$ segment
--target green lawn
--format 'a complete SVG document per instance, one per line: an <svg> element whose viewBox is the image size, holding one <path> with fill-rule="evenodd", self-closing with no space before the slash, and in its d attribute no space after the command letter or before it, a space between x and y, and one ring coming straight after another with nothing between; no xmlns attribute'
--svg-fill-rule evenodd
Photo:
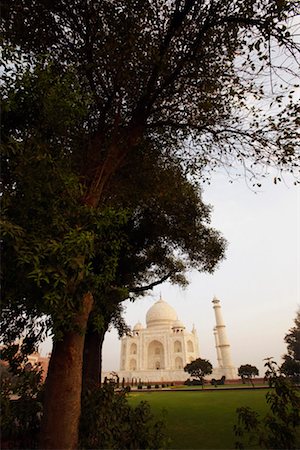
<svg viewBox="0 0 300 450"><path fill-rule="evenodd" d="M208 391L203 391L182 392L149 392L145 393L139 392L130 394L130 402L133 406L144 399L149 402L155 415L159 417L163 414L166 420L167 426L167 432L171 439L169 449L234 449L234 441L233 426L236 421L236 408L242 406L249 406L262 413L266 412L267 408L265 400L266 390L246 390L228 391L224 390Z"/></svg>

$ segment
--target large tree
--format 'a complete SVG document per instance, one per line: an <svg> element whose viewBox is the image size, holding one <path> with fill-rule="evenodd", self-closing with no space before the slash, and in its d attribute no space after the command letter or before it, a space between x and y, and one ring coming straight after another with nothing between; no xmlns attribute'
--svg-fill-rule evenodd
<svg viewBox="0 0 300 450"><path fill-rule="evenodd" d="M213 369L212 365L208 360L200 358L198 358L193 361L189 363L184 367L184 371L189 373L192 376L198 378L201 383L203 389L204 383L204 377L207 375L211 374Z"/></svg>
<svg viewBox="0 0 300 450"><path fill-rule="evenodd" d="M114 186L104 198L102 208L89 208L79 200L83 188L66 150L75 151L82 132L80 125L85 107L73 86L69 93L66 76L57 75L51 66L44 71L39 68L33 73L28 72L17 82L15 88L7 90L4 104L3 147L5 157L3 161L3 178L5 190L3 197L3 223L6 239L3 253L7 259L4 274L3 328L6 340L13 340L25 328L30 332L25 343L34 342L35 318L39 319L43 331L41 315L49 315L48 323L54 334L54 345L47 382L44 415L56 419L60 405L52 393L55 388L61 400L68 404L71 412L74 406L69 386L78 387L78 379L73 376L63 377L67 364L75 369L82 364L82 349L85 326L76 321L82 291L88 288L93 298L93 310L86 335L85 369L84 376L97 381L100 373L101 345L106 328L119 311L119 304L131 292L137 295L150 286L169 278L174 282L184 282L183 272L189 267L196 267L200 270L212 271L224 253L224 241L216 231L209 227L210 208L204 205L196 187L184 177L183 171L172 162L163 165L154 149L144 150L143 157L136 155L130 165L126 163ZM61 420L59 429L52 439L66 441L65 423ZM135 190L131 193L132 169L137 165L141 171L135 175ZM35 113L24 118L22 113L28 102ZM49 141L46 155L41 138L45 133ZM75 357L67 352L70 340L77 352ZM25 137L18 142L11 139L14 133ZM80 389L78 389L76 402L80 402ZM63 88L64 98L57 102ZM54 122L59 111L60 121ZM75 370L74 374L81 377L81 372ZM45 433L44 439L50 435Z"/></svg>
<svg viewBox="0 0 300 450"><path fill-rule="evenodd" d="M52 354L46 391L46 413L44 419L45 448L76 448L80 399L82 352L85 328L94 303L93 291L114 277L121 243L119 230L127 219L126 213L104 209L104 199L116 182L122 168L137 153L144 154L144 142L158 150L166 165L171 161L178 164L191 178L203 167L233 162L238 157L251 175L257 164L271 164L292 170L298 168L299 132L297 125L297 106L284 93L276 81L276 74L287 61L287 70L294 76L299 50L287 28L288 20L297 13L297 2L224 0L124 1L43 1L13 0L2 2L2 9L5 57L15 47L20 62L15 66L12 52L7 56L7 82L22 93L31 91L30 80L37 67L46 73L44 89L20 103L20 115L8 116L6 159L8 173L22 152L28 164L21 165L17 180L10 179L10 204L7 208L6 233L11 237L10 248L13 255L25 235L19 225L22 216L32 224L36 210L42 227L51 214L58 214L64 226L57 219L45 239L46 245L35 242L39 235L26 242L31 257L21 252L23 259L17 274L21 285L28 289L27 295L19 295L20 305L26 299L38 299L38 287L50 281L56 290L46 296L53 317L61 324L56 330L60 338ZM22 188L32 170L39 181L38 193L23 199ZM96 246L105 261L98 277L91 276L91 260ZM76 212L63 222L62 208ZM69 393L67 408L58 388ZM273 49L277 47L281 58L279 62L273 59ZM16 78L16 70L28 70L25 77ZM270 96L277 103L275 110L269 111ZM266 72L271 74L271 90L265 82ZM267 102L260 111L255 108L263 98ZM23 206L18 214L13 210L18 201ZM9 110L17 100L10 97ZM34 301L37 311L43 302ZM68 374L69 366L73 366L72 377Z"/></svg>
<svg viewBox="0 0 300 450"><path fill-rule="evenodd" d="M66 403L58 425L50 438L53 447L68 448L77 441L78 415L80 408L80 394L84 333L93 302L93 291L100 292L113 280L118 257L123 241L122 229L127 219L127 212L122 210L116 211L108 207L97 210L86 206L82 201L82 187L70 156L71 152L76 152L75 141L80 146L81 120L84 115L85 101L78 93L71 73L60 75L50 65L46 70L37 68L32 72L27 72L11 86L7 88L4 107L2 172L4 185L2 200L3 228L5 239L2 254L6 261L3 271L3 296L2 308L11 312L10 317L15 317L5 333L12 331L11 335L30 319L31 324L35 317L48 316L54 335L54 345L46 385L44 415L50 422L60 415L60 402ZM101 259L101 265L96 272L93 268L93 260L96 254ZM49 435L48 431L43 435L46 441ZM53 396L50 392L56 392L57 397Z"/></svg>
<svg viewBox="0 0 300 450"><path fill-rule="evenodd" d="M245 365L241 365L238 370L238 374L242 379L243 383L245 383L245 379L251 382L251 383L254 388L254 385L252 379L254 376L258 376L259 374L257 367L250 364L243 364Z"/></svg>

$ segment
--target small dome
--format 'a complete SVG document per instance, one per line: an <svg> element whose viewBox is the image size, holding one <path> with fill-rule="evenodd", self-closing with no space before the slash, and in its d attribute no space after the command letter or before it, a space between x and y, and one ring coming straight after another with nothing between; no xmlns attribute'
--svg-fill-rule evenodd
<svg viewBox="0 0 300 450"><path fill-rule="evenodd" d="M138 331L142 329L143 327L141 323L142 322L137 322L133 328L133 331Z"/></svg>
<svg viewBox="0 0 300 450"><path fill-rule="evenodd" d="M166 302L161 298L147 311L146 318L147 327L153 327L161 325L172 325L177 319L177 315L175 310Z"/></svg>
<svg viewBox="0 0 300 450"><path fill-rule="evenodd" d="M176 320L173 324L172 328L185 328L184 324L179 320Z"/></svg>

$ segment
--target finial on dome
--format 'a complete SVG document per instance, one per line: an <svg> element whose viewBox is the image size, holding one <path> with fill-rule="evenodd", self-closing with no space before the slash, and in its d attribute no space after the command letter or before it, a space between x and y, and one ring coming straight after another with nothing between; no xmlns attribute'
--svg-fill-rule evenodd
<svg viewBox="0 0 300 450"><path fill-rule="evenodd" d="M163 301L161 291L160 292L159 301Z"/></svg>

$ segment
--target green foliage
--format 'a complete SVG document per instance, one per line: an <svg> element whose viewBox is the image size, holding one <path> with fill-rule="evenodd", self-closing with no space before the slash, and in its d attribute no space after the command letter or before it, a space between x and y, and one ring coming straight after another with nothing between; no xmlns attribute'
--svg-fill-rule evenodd
<svg viewBox="0 0 300 450"><path fill-rule="evenodd" d="M166 441L164 421L153 418L148 402L142 402L135 407L130 406L127 399L127 390L115 393L113 387L107 384L102 388L87 390L83 393L82 404L82 413L80 427L80 448L86 449L103 448L117 449L121 448L128 449L141 449L164 448ZM9 370L1 365L1 414L2 446L9 446L9 448L37 448L37 443L43 409L42 402L43 386L41 382L41 372L38 366L31 368L26 363L26 359L18 346L6 348L2 355L2 359L10 362Z"/></svg>
<svg viewBox="0 0 300 450"><path fill-rule="evenodd" d="M300 310L299 310L295 319L295 326L289 330L284 339L287 345L288 354L283 356L284 361L281 367L281 371L285 374L290 377L293 382L300 383Z"/></svg>
<svg viewBox="0 0 300 450"><path fill-rule="evenodd" d="M8 363L7 368L1 365L1 429L2 433L1 438L2 446L8 445L8 448L17 448L21 449L36 448L38 435L40 427L40 421L42 413L42 404L41 399L43 388L41 380L41 369L38 365L33 368L22 353L22 348L16 345L4 349L0 358Z"/></svg>
<svg viewBox="0 0 300 450"><path fill-rule="evenodd" d="M295 359L300 361L300 309L297 313L295 320L295 326L289 330L287 334L284 339L287 344L288 354Z"/></svg>
<svg viewBox="0 0 300 450"><path fill-rule="evenodd" d="M285 374L287 376L295 383L300 383L300 360L295 359L288 355L284 355L284 361L280 368L281 372Z"/></svg>
<svg viewBox="0 0 300 450"><path fill-rule="evenodd" d="M105 385L104 387L85 392L83 396L82 409L80 425L80 448L85 449L141 449L159 449L164 448L166 443L165 428L163 421L155 419L151 413L149 404L146 402L141 402L137 406L133 407L128 403L126 391L117 392L109 385Z"/></svg>
<svg viewBox="0 0 300 450"><path fill-rule="evenodd" d="M7 264L2 268L3 288L2 315L3 321L3 338L10 343L24 331L34 327L27 326L38 318L47 317L43 325L44 332L51 327L56 338L74 327L73 318L80 309L82 296L88 290L99 295L114 278L120 251L125 237L122 231L127 220L128 212L120 209L116 210L108 206L100 210L91 209L82 202L85 189L80 180L74 155L84 140L83 118L87 109L87 102L77 84L72 71L61 73L51 64L45 67L41 64L19 76L12 87L7 87L4 99L4 118L2 126L2 164L3 184L1 229L3 238L2 252ZM93 264L97 257L98 265Z"/></svg>
<svg viewBox="0 0 300 450"><path fill-rule="evenodd" d="M212 271L224 254L224 240L215 230L208 226L210 209L202 202L198 191L186 178L175 162L167 163L150 141L141 143L136 153L120 172L120 177L116 178L101 208L91 208L83 203L90 179L82 175L82 150L86 145L86 120L89 113L90 99L76 78L73 67L60 72L54 62L48 65L41 62L34 67L17 74L14 83L6 84L2 130L3 138L3 187L2 208L3 256L7 262L2 274L4 281L2 310L4 339L8 342L19 336L24 329L37 336L32 324L39 319L41 335L51 328L57 338L74 326L72 319L80 308L82 295L88 290L92 292L95 300L95 310L92 320L94 329L103 329L112 317L116 324L121 323L116 305L128 297L128 290L168 275L173 282L185 284L184 271L189 267ZM54 108L57 101L59 113ZM19 317L13 324L12 317ZM42 324L41 317L48 317ZM137 165L141 170L136 173Z"/></svg>
<svg viewBox="0 0 300 450"><path fill-rule="evenodd" d="M88 290L99 295L103 292L108 283L114 279L120 250L122 245L122 234L118 232L122 227L126 219L126 214L116 213L110 209L96 213L88 209L82 212L85 224L80 225L80 219L77 220L77 224L60 231L49 230L49 221L39 228L33 227L29 219L23 229L23 236L16 239L9 237L4 223L4 254L7 258L7 265L4 270L5 280L4 289L6 301L2 304L4 316L7 308L24 306L23 313L27 311L31 315L35 313L38 317L42 314L51 315L53 331L58 338L61 329L66 330L73 328L72 318L80 308L80 304L83 293ZM16 267L18 268L17 278L21 285L17 285L13 279L13 274ZM96 267L93 263L96 254L101 265ZM58 214L54 220L59 221ZM8 329L4 330L7 336Z"/></svg>
<svg viewBox="0 0 300 450"><path fill-rule="evenodd" d="M205 374L206 375L208 375L212 373L212 369L213 369L212 365L209 361L205 359L198 358L188 364L184 367L184 371L189 373L192 376L197 378L201 381L203 386Z"/></svg>
<svg viewBox="0 0 300 450"><path fill-rule="evenodd" d="M258 413L248 407L237 408L238 422L234 427L235 436L237 437L236 448L243 449L251 446L258 445L262 448L271 449L297 449L299 444L297 437L300 424L300 394L287 377L283 376L278 369L277 364L270 360L265 365L267 368L266 376L269 381L270 390L265 397L270 410L264 417L260 417Z"/></svg>

